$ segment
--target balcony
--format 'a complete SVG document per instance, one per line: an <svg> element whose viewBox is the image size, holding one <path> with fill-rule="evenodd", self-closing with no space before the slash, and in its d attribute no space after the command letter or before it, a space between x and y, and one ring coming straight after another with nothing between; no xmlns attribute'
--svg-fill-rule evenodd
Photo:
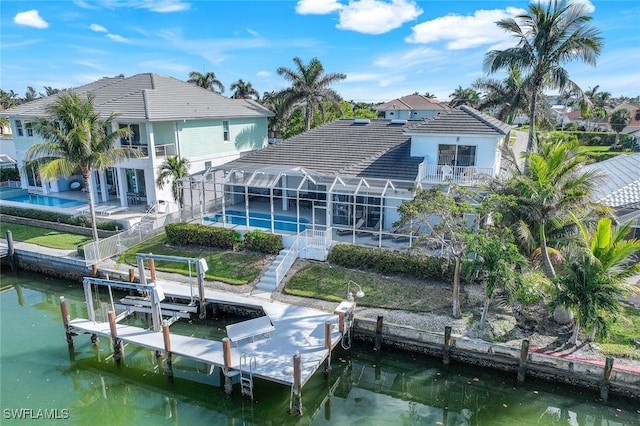
<svg viewBox="0 0 640 426"><path fill-rule="evenodd" d="M433 184L438 183L454 182L463 185L474 185L478 184L484 179L493 176L494 172L492 168L482 168L475 166L461 166L439 165L425 165L423 162L419 167L418 179L420 182Z"/></svg>
<svg viewBox="0 0 640 426"><path fill-rule="evenodd" d="M175 144L169 144L165 145L156 145L155 148L155 153L156 157L162 157L175 156L176 154L176 148Z"/></svg>
<svg viewBox="0 0 640 426"><path fill-rule="evenodd" d="M149 156L149 150L148 145L135 144L129 144L125 142L126 143L121 143L121 147L125 148L129 148L137 150L140 152L141 158L144 158Z"/></svg>

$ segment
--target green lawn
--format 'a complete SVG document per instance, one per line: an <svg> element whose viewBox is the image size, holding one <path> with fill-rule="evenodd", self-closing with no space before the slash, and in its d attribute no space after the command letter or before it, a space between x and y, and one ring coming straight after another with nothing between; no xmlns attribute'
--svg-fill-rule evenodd
<svg viewBox="0 0 640 426"><path fill-rule="evenodd" d="M581 146L580 150L586 153L591 152L608 152L610 151L609 146Z"/></svg>
<svg viewBox="0 0 640 426"><path fill-rule="evenodd" d="M448 308L451 304L450 289L443 287L442 294L433 294L439 291L419 283L412 283L396 278L381 277L355 271L347 270L321 265L311 265L304 268L289 280L284 291L289 294L318 299L339 302L346 298L347 284L350 280L360 285L366 296L357 300L358 305L384 308L426 312ZM355 294L358 289L357 285L351 285L351 292Z"/></svg>
<svg viewBox="0 0 640 426"><path fill-rule="evenodd" d="M180 247L166 246L166 236L163 234L159 236L144 242L126 251L118 260L133 266L137 265L136 260L136 253L150 253L163 255L198 258L206 258L209 269L206 273L206 279L224 282L229 284L238 285L248 284L256 279L262 270L264 260L257 255L236 252L218 251ZM156 270L189 275L189 270L188 264L175 262L155 261ZM192 274L197 273L192 265Z"/></svg>
<svg viewBox="0 0 640 426"><path fill-rule="evenodd" d="M618 317L616 321L611 325L609 337L603 342L597 343L602 353L614 356L623 355L637 359L640 359L640 310L629 307L624 307L622 313Z"/></svg>
<svg viewBox="0 0 640 426"><path fill-rule="evenodd" d="M0 232L2 238L6 238L6 231L11 230L13 240L17 242L25 242L39 245L50 248L66 250L76 250L79 246L92 242L91 237L82 235L62 232L44 228L17 224L0 223Z"/></svg>

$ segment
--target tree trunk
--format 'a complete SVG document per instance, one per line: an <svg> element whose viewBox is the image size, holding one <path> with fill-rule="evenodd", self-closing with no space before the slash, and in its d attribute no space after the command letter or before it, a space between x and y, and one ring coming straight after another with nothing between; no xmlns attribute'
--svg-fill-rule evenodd
<svg viewBox="0 0 640 426"><path fill-rule="evenodd" d="M591 334L588 339L589 342L591 342L595 341L595 339L597 331L597 325L594 325L593 329L592 330Z"/></svg>
<svg viewBox="0 0 640 426"><path fill-rule="evenodd" d="M570 344L575 345L577 344L577 340L580 328L580 324L579 321L576 321L572 335L569 341Z"/></svg>
<svg viewBox="0 0 640 426"><path fill-rule="evenodd" d="M490 298L486 297L485 296L483 309L479 325L479 329L483 330L485 328L486 320L490 303Z"/></svg>
<svg viewBox="0 0 640 426"><path fill-rule="evenodd" d="M453 318L461 318L462 314L460 304L460 279L462 263L461 260L460 255L456 255L455 258L454 276L453 289Z"/></svg>
<svg viewBox="0 0 640 426"><path fill-rule="evenodd" d="M539 234L540 242L541 255L543 264L543 267L546 277L551 280L555 280L556 276L555 270L551 262L547 248L545 230L545 226L546 222L543 220L540 224L540 230Z"/></svg>
<svg viewBox="0 0 640 426"><path fill-rule="evenodd" d="M89 206L90 216L91 220L93 241L98 243L99 239L97 230L95 210L91 180L91 171L89 170L83 172L83 176L86 190L87 190L87 195Z"/></svg>

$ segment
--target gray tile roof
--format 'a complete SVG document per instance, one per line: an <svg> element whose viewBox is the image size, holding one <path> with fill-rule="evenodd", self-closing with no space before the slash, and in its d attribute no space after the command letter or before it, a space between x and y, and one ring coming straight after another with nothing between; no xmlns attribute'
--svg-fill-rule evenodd
<svg viewBox="0 0 640 426"><path fill-rule="evenodd" d="M447 105L436 100L427 98L424 96L415 94L402 97L379 105L374 108L378 111L393 110L434 110L441 111L450 109Z"/></svg>
<svg viewBox="0 0 640 426"><path fill-rule="evenodd" d="M461 106L450 110L444 111L432 118L422 120L411 125L406 128L407 133L412 134L481 134L507 135L511 130L511 126L468 106Z"/></svg>
<svg viewBox="0 0 640 426"><path fill-rule="evenodd" d="M270 165L297 166L323 174L406 180L415 180L422 158L410 157L410 137L404 134L402 124L394 124L389 120L374 120L364 123L357 123L350 119L340 119L315 128L277 144L269 146L232 162L229 166L258 165Z"/></svg>
<svg viewBox="0 0 640 426"><path fill-rule="evenodd" d="M119 113L119 119L123 121L151 121L174 120L266 117L274 115L270 111L251 100L231 99L180 80L151 73L145 73L126 78L105 78L70 90L80 95L92 94L95 108L104 118L114 111ZM20 117L46 117L46 107L54 102L58 95L53 95L8 109L3 114Z"/></svg>
<svg viewBox="0 0 640 426"><path fill-rule="evenodd" d="M607 177L605 182L596 189L595 195L597 200L603 204L616 208L629 207L640 208L640 153L630 155L619 155L610 159L585 166L585 170L599 170Z"/></svg>

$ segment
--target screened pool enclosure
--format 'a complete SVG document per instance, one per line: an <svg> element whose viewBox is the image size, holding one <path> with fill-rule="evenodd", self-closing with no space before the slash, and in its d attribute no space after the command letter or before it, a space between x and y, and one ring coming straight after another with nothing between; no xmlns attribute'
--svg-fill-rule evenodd
<svg viewBox="0 0 640 426"><path fill-rule="evenodd" d="M405 200L412 198L411 188L417 185L414 181L327 175L311 172L300 167L245 165L241 167L229 165L211 168L204 172L178 181L181 192L184 217L199 218L200 223L243 230L259 228L276 233L301 233L306 231L321 232L332 240L374 246L409 247L414 237L409 230L395 228L392 224L399 219L397 208Z"/></svg>

